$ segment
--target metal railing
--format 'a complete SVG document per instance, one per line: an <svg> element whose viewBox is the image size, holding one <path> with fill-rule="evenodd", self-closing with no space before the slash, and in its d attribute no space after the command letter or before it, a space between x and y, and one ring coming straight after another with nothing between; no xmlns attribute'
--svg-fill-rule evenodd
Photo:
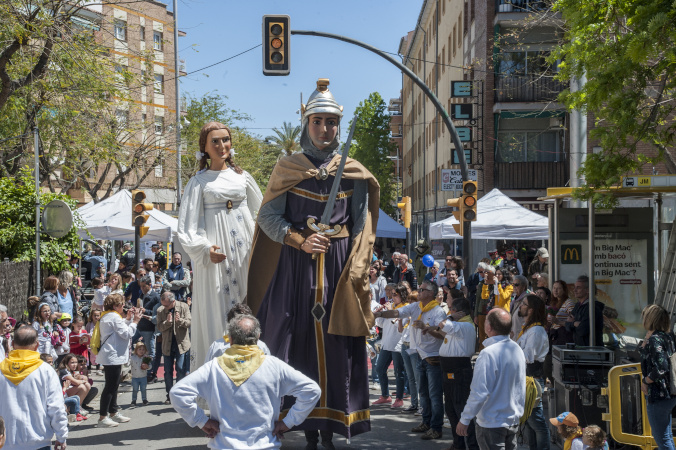
<svg viewBox="0 0 676 450"><path fill-rule="evenodd" d="M530 102L555 101L559 93L567 88L567 84L557 80L551 76L535 75L513 76L501 75L497 75L495 79L495 102Z"/></svg>
<svg viewBox="0 0 676 450"><path fill-rule="evenodd" d="M541 11L547 9L547 3L543 1L531 0L496 0L495 4L496 12L502 13L503 12L526 12Z"/></svg>
<svg viewBox="0 0 676 450"><path fill-rule="evenodd" d="M568 181L568 162L524 162L502 163L495 162L495 187L502 189L543 189L554 186L564 186Z"/></svg>

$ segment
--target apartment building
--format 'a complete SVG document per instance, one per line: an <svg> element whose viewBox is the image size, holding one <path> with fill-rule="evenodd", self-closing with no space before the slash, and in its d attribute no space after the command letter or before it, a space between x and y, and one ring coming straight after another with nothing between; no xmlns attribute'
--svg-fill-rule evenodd
<svg viewBox="0 0 676 450"><path fill-rule="evenodd" d="M143 152L145 161L156 161L155 156L161 156L160 162L153 165L152 169L141 182L139 188L145 191L149 199L158 209L171 210L176 201L176 140L175 136L176 108L173 13L168 11L165 3L152 0L144 0L139 2L105 3L94 3L83 10L83 15L90 21L98 21L96 36L109 50L111 63L119 74L119 81L122 86L125 82L125 74L132 74L136 81L125 86L126 98L111 98L111 112L125 131L120 134L120 143L129 152ZM90 196L78 189L72 189L71 195L84 203L91 200ZM132 173L127 179L125 188L138 185L136 174ZM101 177L103 167L90 169L91 180ZM107 181L112 180L116 174L111 173L106 176ZM106 191L108 186L104 184L101 190ZM179 31L179 37L186 34ZM181 67L181 75L186 74Z"/></svg>

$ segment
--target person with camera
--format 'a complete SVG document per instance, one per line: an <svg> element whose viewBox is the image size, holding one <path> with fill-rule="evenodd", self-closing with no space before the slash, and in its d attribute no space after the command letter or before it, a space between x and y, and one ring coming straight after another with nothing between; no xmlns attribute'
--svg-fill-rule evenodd
<svg viewBox="0 0 676 450"><path fill-rule="evenodd" d="M101 394L100 407L100 415L98 426L103 427L117 427L119 423L129 422L129 418L124 416L118 412L117 397L119 386L122 365L127 363L129 359L129 350L132 338L136 332L137 326L142 317L143 309L132 308L125 310L125 298L119 294L111 294L104 300L104 311L99 322L100 338L100 348L97 358L97 363L104 365L105 384Z"/></svg>

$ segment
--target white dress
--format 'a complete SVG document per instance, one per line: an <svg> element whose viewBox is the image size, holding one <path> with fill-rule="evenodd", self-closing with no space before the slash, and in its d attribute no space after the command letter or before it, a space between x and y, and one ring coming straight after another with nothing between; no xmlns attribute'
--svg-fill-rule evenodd
<svg viewBox="0 0 676 450"><path fill-rule="evenodd" d="M180 208L177 237L183 248L190 257L193 271L191 345L191 369L197 368L204 360L210 346L216 339L222 338L226 325L226 315L235 303L239 303L246 297L249 260L256 216L262 201L261 191L249 173L238 174L231 168L221 171L207 170L191 178L186 187ZM227 257L221 264L215 264L210 261L209 250L215 244ZM227 208L230 201L233 208Z"/></svg>

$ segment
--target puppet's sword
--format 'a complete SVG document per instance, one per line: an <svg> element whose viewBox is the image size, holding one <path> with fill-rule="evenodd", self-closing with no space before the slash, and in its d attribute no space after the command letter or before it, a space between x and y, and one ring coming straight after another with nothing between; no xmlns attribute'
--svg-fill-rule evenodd
<svg viewBox="0 0 676 450"><path fill-rule="evenodd" d="M331 188L326 206L318 224L314 218L308 218L307 223L308 227L317 233L329 236L339 233L341 229L341 225L337 224L333 227L330 226L330 221L336 201L336 198L349 151L356 123L356 117L355 117L350 128L347 140L344 147L340 163L337 169L333 183Z"/></svg>

